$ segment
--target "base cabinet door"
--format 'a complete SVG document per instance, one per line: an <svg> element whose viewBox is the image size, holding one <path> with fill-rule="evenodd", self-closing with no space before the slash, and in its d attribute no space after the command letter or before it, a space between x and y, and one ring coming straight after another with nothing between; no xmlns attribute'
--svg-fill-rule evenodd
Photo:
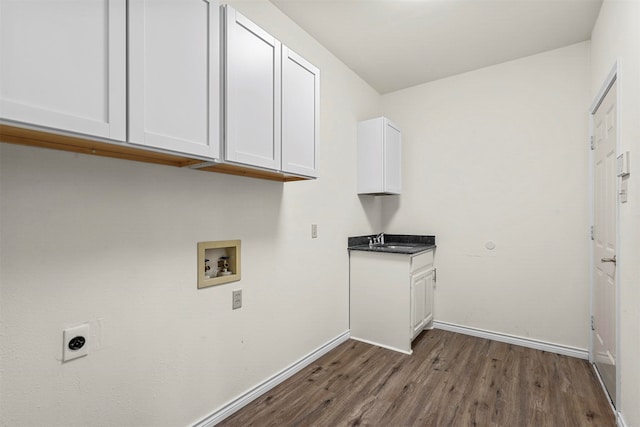
<svg viewBox="0 0 640 427"><path fill-rule="evenodd" d="M0 118L13 121L100 137L124 141L126 136L126 0L77 0L55 1L0 0Z"/></svg>
<svg viewBox="0 0 640 427"><path fill-rule="evenodd" d="M219 8L217 0L129 0L129 142L142 145L211 158L220 158L219 110L220 106L219 51Z"/></svg>
<svg viewBox="0 0 640 427"><path fill-rule="evenodd" d="M411 309L411 321L412 335L414 338L431 322L433 315L433 278L434 270L430 269L421 272L415 273L411 276L411 296L412 300Z"/></svg>

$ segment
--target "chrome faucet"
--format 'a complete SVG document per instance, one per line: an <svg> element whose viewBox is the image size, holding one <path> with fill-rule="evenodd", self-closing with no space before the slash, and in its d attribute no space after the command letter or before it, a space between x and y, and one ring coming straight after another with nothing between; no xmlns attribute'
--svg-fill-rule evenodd
<svg viewBox="0 0 640 427"><path fill-rule="evenodd" d="M369 237L369 247L372 247L378 245L384 245L384 233L381 233L374 237Z"/></svg>

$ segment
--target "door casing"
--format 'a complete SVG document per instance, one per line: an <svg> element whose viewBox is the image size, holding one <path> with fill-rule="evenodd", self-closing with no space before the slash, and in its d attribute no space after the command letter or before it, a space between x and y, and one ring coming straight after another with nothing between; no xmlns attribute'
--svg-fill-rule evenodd
<svg viewBox="0 0 640 427"><path fill-rule="evenodd" d="M594 136L594 114L615 81L618 96L621 92L620 88L619 61L616 61L600 89L589 109L589 133L590 137L589 146L589 215L591 227L595 224L594 212L595 208L594 185L594 153L590 146ZM616 373L616 400L620 401L621 383L620 379L621 367L624 362L620 356L620 285L619 281L620 273L620 264L617 264L615 278L615 305ZM594 241L589 238L589 260L590 320L594 314ZM620 141L620 96L616 97L616 126L618 130L616 134L616 157L621 153ZM615 213L616 221L616 253L620 255L619 245L620 239L620 206L616 199ZM594 352L593 332L589 326L589 360L592 365L595 363ZM601 383L604 389L604 384L598 374ZM617 256L618 262L623 257ZM595 373L599 372L594 367Z"/></svg>

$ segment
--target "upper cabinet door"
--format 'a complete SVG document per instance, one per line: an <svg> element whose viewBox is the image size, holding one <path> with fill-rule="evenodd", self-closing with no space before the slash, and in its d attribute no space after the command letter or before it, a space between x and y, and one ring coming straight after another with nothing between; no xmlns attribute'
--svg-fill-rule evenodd
<svg viewBox="0 0 640 427"><path fill-rule="evenodd" d="M218 158L220 153L219 110L220 105L219 74L219 7L217 1L201 0L129 0L129 141L133 143L211 158Z"/></svg>
<svg viewBox="0 0 640 427"><path fill-rule="evenodd" d="M225 114L226 160L269 169L279 170L281 160L280 131L280 96L281 92L280 81L280 43L273 37L229 6L226 6L225 56L226 106Z"/></svg>
<svg viewBox="0 0 640 427"><path fill-rule="evenodd" d="M385 117L379 117L358 123L358 142L357 146L358 160L358 193L377 195L401 194L402 155L401 138L401 132L395 124Z"/></svg>
<svg viewBox="0 0 640 427"><path fill-rule="evenodd" d="M313 177L317 176L319 133L318 125L319 121L319 90L320 74L317 68L283 45L282 50L282 171L302 175Z"/></svg>
<svg viewBox="0 0 640 427"><path fill-rule="evenodd" d="M126 0L83 0L49 1L0 0L0 118L52 128L123 141L126 136Z"/></svg>
<svg viewBox="0 0 640 427"><path fill-rule="evenodd" d="M400 194L402 189L401 176L401 132L398 127L387 119L384 119L384 138L385 142L384 149L384 177L385 183L384 190L389 193L396 194Z"/></svg>

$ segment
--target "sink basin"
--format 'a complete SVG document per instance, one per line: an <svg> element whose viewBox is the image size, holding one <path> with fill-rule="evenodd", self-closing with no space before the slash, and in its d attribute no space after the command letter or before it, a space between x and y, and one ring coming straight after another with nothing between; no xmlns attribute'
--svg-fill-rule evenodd
<svg viewBox="0 0 640 427"><path fill-rule="evenodd" d="M386 249L409 250L413 249L417 246L413 245L407 244L381 244L377 245L377 244L370 247L372 249L379 249L383 250Z"/></svg>
<svg viewBox="0 0 640 427"><path fill-rule="evenodd" d="M395 249L401 249L405 250L408 249L412 249L416 246L398 245L381 245L382 248Z"/></svg>
<svg viewBox="0 0 640 427"><path fill-rule="evenodd" d="M410 255L414 255L427 250L435 248L435 236L417 235L401 235L385 234L382 236L378 234L376 235L369 235L349 237L347 249L350 251L370 251L382 253L392 253ZM384 241L384 243L373 243L380 240Z"/></svg>

